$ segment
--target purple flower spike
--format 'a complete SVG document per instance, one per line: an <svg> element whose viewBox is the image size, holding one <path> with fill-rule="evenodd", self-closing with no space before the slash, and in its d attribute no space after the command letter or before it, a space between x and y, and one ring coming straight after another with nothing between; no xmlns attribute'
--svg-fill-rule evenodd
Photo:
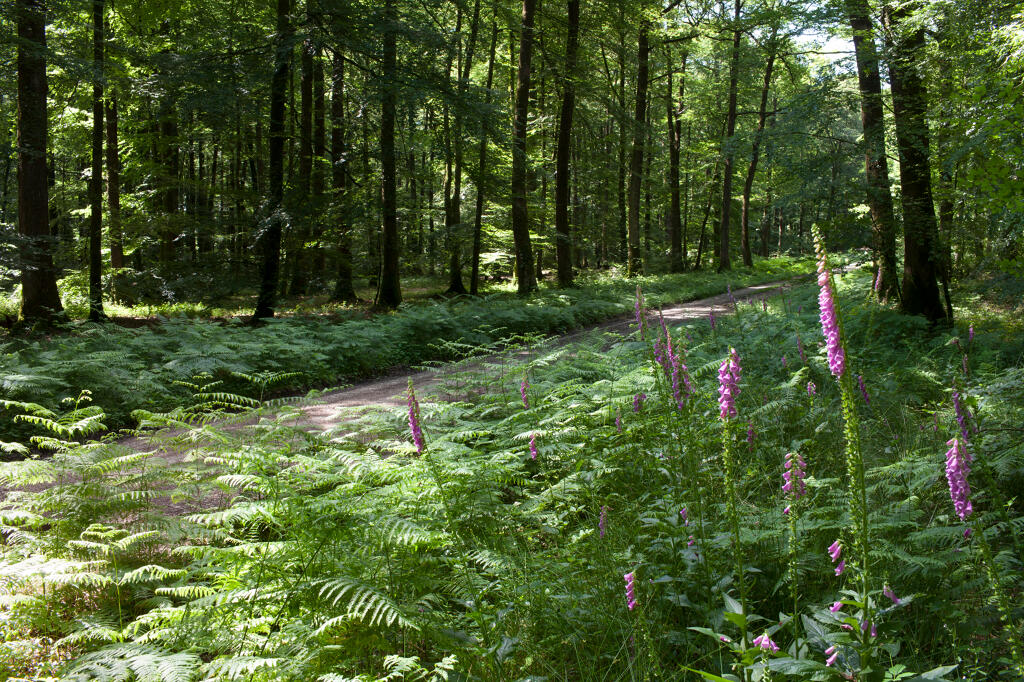
<svg viewBox="0 0 1024 682"><path fill-rule="evenodd" d="M833 563L839 560L842 550L841 545L839 540L836 540L833 544L828 547L828 552Z"/></svg>
<svg viewBox="0 0 1024 682"><path fill-rule="evenodd" d="M858 385L863 398L866 404L870 406L870 399L862 375L858 375Z"/></svg>
<svg viewBox="0 0 1024 682"><path fill-rule="evenodd" d="M633 610L637 603L634 584L635 577L633 571L624 575L623 577L626 584L626 592L627 606L629 610Z"/></svg>
<svg viewBox="0 0 1024 682"><path fill-rule="evenodd" d="M714 310L710 310L709 317L710 327L713 332L715 329L715 319Z"/></svg>
<svg viewBox="0 0 1024 682"><path fill-rule="evenodd" d="M809 381L807 385L807 391L808 395L812 397L816 395L816 386L813 381Z"/></svg>
<svg viewBox="0 0 1024 682"><path fill-rule="evenodd" d="M522 401L525 409L529 409L528 390L530 386L525 372L520 384L520 392Z"/></svg>
<svg viewBox="0 0 1024 682"><path fill-rule="evenodd" d="M739 357L734 348L730 348L730 354L721 364L719 372L720 385L719 390L720 418L725 419L737 416L738 412L735 406L735 398L739 392L738 384L741 372Z"/></svg>
<svg viewBox="0 0 1024 682"><path fill-rule="evenodd" d="M961 403L961 397L954 385L954 389L952 393L952 399L957 422L960 429L961 435L964 443L968 443L968 432L966 419L966 415Z"/></svg>
<svg viewBox="0 0 1024 682"><path fill-rule="evenodd" d="M634 396L633 401L633 409L634 413L638 413L647 397L645 393L639 393Z"/></svg>
<svg viewBox="0 0 1024 682"><path fill-rule="evenodd" d="M747 440L748 444L753 444L756 436L753 426L752 422L748 420L747 436Z"/></svg>
<svg viewBox="0 0 1024 682"><path fill-rule="evenodd" d="M974 334L974 329L973 324L969 326L969 332L968 336L969 342L973 342Z"/></svg>
<svg viewBox="0 0 1024 682"><path fill-rule="evenodd" d="M622 433L621 417L621 413L617 410L615 418L615 424L617 433Z"/></svg>
<svg viewBox="0 0 1024 682"><path fill-rule="evenodd" d="M873 638L877 638L877 628L876 624L872 624L870 630L870 636Z"/></svg>
<svg viewBox="0 0 1024 682"><path fill-rule="evenodd" d="M608 506L602 506L601 508L598 527L599 529L599 537L603 538L605 536L607 519L607 514Z"/></svg>
<svg viewBox="0 0 1024 682"><path fill-rule="evenodd" d="M419 406L414 391L411 379L408 385L408 421L412 437L418 454L422 454L424 447L424 440L420 424Z"/></svg>
<svg viewBox="0 0 1024 682"><path fill-rule="evenodd" d="M832 374L839 379L845 371L845 354L840 336L834 296L831 286L830 273L822 260L819 264L819 272L818 283L820 287L819 297L820 319L823 335L825 339L829 367Z"/></svg>
<svg viewBox="0 0 1024 682"><path fill-rule="evenodd" d="M802 363L806 365L806 361L804 347L802 343L802 340L798 334L797 339L797 343L799 355Z"/></svg>
<svg viewBox="0 0 1024 682"><path fill-rule="evenodd" d="M538 455L538 451L536 445L536 434L531 432L530 443L530 449L531 459L536 460Z"/></svg>
<svg viewBox="0 0 1024 682"><path fill-rule="evenodd" d="M781 489L786 493L792 495L792 500L798 500L806 494L806 485L804 481L806 474L806 463L798 453L791 452L786 455L785 469L783 476L785 482Z"/></svg>
<svg viewBox="0 0 1024 682"><path fill-rule="evenodd" d="M688 511L686 507L683 507L680 511L680 516L681 516L685 526L689 525L688 515Z"/></svg>
<svg viewBox="0 0 1024 682"><path fill-rule="evenodd" d="M784 354L781 359L783 368L787 368L788 367L787 360L786 356Z"/></svg>
<svg viewBox="0 0 1024 682"><path fill-rule="evenodd" d="M889 586L885 584L883 591L883 595L890 599L895 605L900 605L900 600Z"/></svg>
<svg viewBox="0 0 1024 682"><path fill-rule="evenodd" d="M962 364L963 372L965 376L969 375L968 355L964 355L962 359Z"/></svg>
<svg viewBox="0 0 1024 682"><path fill-rule="evenodd" d="M950 447L946 454L946 474L954 509L961 520L965 520L973 511L970 496L971 492L967 478L970 471L970 457L965 451L959 439L954 438L946 442Z"/></svg>
<svg viewBox="0 0 1024 682"><path fill-rule="evenodd" d="M791 511L791 507L792 506L788 505L783 509L783 514L789 514Z"/></svg>
<svg viewBox="0 0 1024 682"><path fill-rule="evenodd" d="M841 560L835 569L835 576L840 576L845 570L846 564L845 560Z"/></svg>

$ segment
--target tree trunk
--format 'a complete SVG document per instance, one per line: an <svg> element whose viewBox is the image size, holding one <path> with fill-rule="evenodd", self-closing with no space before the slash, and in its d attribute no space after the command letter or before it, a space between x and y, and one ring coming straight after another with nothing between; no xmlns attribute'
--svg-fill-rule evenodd
<svg viewBox="0 0 1024 682"><path fill-rule="evenodd" d="M637 90L633 123L633 134L628 196L627 233L627 277L642 275L643 267L640 251L640 228L639 223L640 199L643 170L644 148L646 141L646 115L648 76L649 44L648 39L649 25L646 20L642 20L639 31L638 42L638 57Z"/></svg>
<svg viewBox="0 0 1024 682"><path fill-rule="evenodd" d="M736 122L740 42L742 34L739 25L739 21L742 5L742 0L735 0L732 52L730 71L729 93L725 140L721 215L719 227L719 254L718 271L731 269L730 248L731 195L735 152L733 148Z"/></svg>
<svg viewBox="0 0 1024 682"><path fill-rule="evenodd" d="M896 227L892 195L890 190L888 162L886 154L884 113L878 57L876 51L868 0L846 0L846 10L853 34L861 102L861 114L865 153L865 166L867 198L872 224L872 244L880 270L876 294L883 301L898 299L900 295L895 253Z"/></svg>
<svg viewBox="0 0 1024 682"><path fill-rule="evenodd" d="M88 190L90 208L88 261L89 279L89 321L100 321L105 318L102 293L102 214L104 115L103 84L104 38L104 0L93 0L93 103L92 153L91 174Z"/></svg>
<svg viewBox="0 0 1024 682"><path fill-rule="evenodd" d="M463 237L461 203L464 150L463 137L463 102L468 84L479 24L480 0L475 0L470 32L465 50L457 88L458 102L455 113L454 162L454 173L453 192L450 203L449 217L452 223L447 226L450 240L449 285L447 293L456 295L468 293L463 283L462 270L462 241Z"/></svg>
<svg viewBox="0 0 1024 682"><path fill-rule="evenodd" d="M932 193L928 125L926 120L927 92L916 62L923 56L925 45L923 28L913 28L904 34L900 23L910 10L905 6L897 11L887 6L883 10L890 46L890 77L896 133L900 161L901 197L904 219L905 251L902 308L908 314L922 315L933 322L947 318L940 300L937 281L942 265Z"/></svg>
<svg viewBox="0 0 1024 682"><path fill-rule="evenodd" d="M562 107L561 107L556 154L555 223L557 282L560 288L570 287L573 281L572 262L572 238L570 233L569 214L570 186L569 166L571 150L572 125L575 102L575 80L579 26L579 0L567 0L567 16L568 22Z"/></svg>
<svg viewBox="0 0 1024 682"><path fill-rule="evenodd" d="M324 226L321 216L324 209L325 173L324 161L326 157L326 134L324 68L322 52L318 47L314 56L313 81L313 150L312 191L313 199L312 234L314 243L311 261L313 277L319 289L323 287L325 256L322 242Z"/></svg>
<svg viewBox="0 0 1024 682"><path fill-rule="evenodd" d="M670 242L669 271L673 273L683 272L684 268L680 187L680 156L682 127L681 121L684 108L685 76L688 53L684 51L682 58L682 70L679 91L679 109L677 113L673 100L672 66L671 51L667 51L667 62L669 66L666 96L668 133L669 141L669 186L670 198L669 221Z"/></svg>
<svg viewBox="0 0 1024 682"><path fill-rule="evenodd" d="M339 50L335 55L333 61L331 108L332 183L334 191L335 212L338 222L337 277L332 298L337 301L350 303L358 301L354 288L351 258L351 229L348 216L347 178L348 172L348 152L346 146L344 56Z"/></svg>
<svg viewBox="0 0 1024 682"><path fill-rule="evenodd" d="M306 245L311 235L310 225L314 218L308 202L312 183L313 141L313 55L314 49L311 38L307 36L300 48L300 91L298 197L300 209L295 228L295 237L289 253L291 276L289 290L292 295L305 295L308 289L309 255ZM310 12L310 0L306 2L306 14L308 20Z"/></svg>
<svg viewBox="0 0 1024 682"><path fill-rule="evenodd" d="M398 236L395 137L397 57L394 0L386 0L385 9L381 73L382 77L381 144L382 190L382 227L381 272L375 304L380 307L395 309L401 302L399 259L400 244Z"/></svg>
<svg viewBox="0 0 1024 682"><path fill-rule="evenodd" d="M511 183L512 203L511 218L516 260L517 289L519 294L526 294L536 289L527 206L527 131L530 85L530 78L535 0L522 0L522 26L521 30L515 106L513 148L513 162Z"/></svg>
<svg viewBox="0 0 1024 682"><path fill-rule="evenodd" d="M111 269L116 270L124 266L123 239L121 228L120 199L120 166L118 128L118 107L116 93L111 93L106 109L106 128L107 194L109 221L108 227L110 251Z"/></svg>
<svg viewBox="0 0 1024 682"><path fill-rule="evenodd" d="M22 290L21 313L24 320L48 323L63 311L57 287L52 255L48 201L48 179L46 157L48 124L47 115L47 99L48 91L45 57L45 7L42 0L17 0L15 9L19 42L17 52L18 86L18 218L19 232L24 241L21 277Z"/></svg>
<svg viewBox="0 0 1024 682"><path fill-rule="evenodd" d="M177 114L173 103L169 103L159 126L160 147L162 151L162 162L164 166L164 185L162 195L164 218L164 225L161 230L160 259L161 263L168 264L175 258L175 243L178 233L178 221L177 217L179 198L178 179L179 155L177 146L178 126L176 118Z"/></svg>
<svg viewBox="0 0 1024 682"><path fill-rule="evenodd" d="M766 63L758 115L758 125L752 145L751 157L743 187L741 223L742 253L744 264L748 267L752 265L752 258L749 235L749 211L750 197L758 163L761 144L767 116L767 105L774 63L776 56L776 41L777 29L773 27L768 43L769 55Z"/></svg>
<svg viewBox="0 0 1024 682"><path fill-rule="evenodd" d="M475 296L479 291L479 270L482 230L482 219L484 204L484 186L486 174L486 165L488 138L487 118L484 117L481 122L477 187L473 236L470 293ZM489 107L491 100L491 90L493 83L493 74L498 32L497 18L493 18L492 35L488 64L488 71L486 85L485 105Z"/></svg>
<svg viewBox="0 0 1024 682"><path fill-rule="evenodd" d="M269 203L265 229L262 236L262 258L259 294L253 318L260 319L273 316L276 303L279 278L281 231L281 218L279 214L283 197L285 125L287 89L291 63L291 36L292 30L289 20L290 0L277 0L277 15L275 45L275 67L272 78L270 100L269 153Z"/></svg>

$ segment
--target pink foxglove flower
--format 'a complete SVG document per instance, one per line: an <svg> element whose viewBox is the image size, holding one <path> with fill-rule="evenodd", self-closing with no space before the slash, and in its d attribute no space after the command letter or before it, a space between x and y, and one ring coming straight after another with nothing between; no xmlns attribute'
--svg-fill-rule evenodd
<svg viewBox="0 0 1024 682"><path fill-rule="evenodd" d="M623 577L626 584L626 594L627 606L629 610L633 610L637 603L635 594L634 579L635 581L634 571L623 575Z"/></svg>
<svg viewBox="0 0 1024 682"><path fill-rule="evenodd" d="M607 519L607 514L608 506L602 506L601 508L598 526L599 530L599 537L603 538L605 536Z"/></svg>
<svg viewBox="0 0 1024 682"><path fill-rule="evenodd" d="M967 477L970 471L970 459L958 438L954 438L946 442L950 447L946 454L946 474L951 496L955 511L961 520L965 520L973 511L970 495L971 493Z"/></svg>
<svg viewBox="0 0 1024 682"><path fill-rule="evenodd" d="M840 333L834 293L832 289L831 272L828 267L825 249L819 235L815 232L815 248L818 258L817 268L818 272L820 323L825 341L828 362L831 373L837 378L841 377L846 370L845 354Z"/></svg>
<svg viewBox="0 0 1024 682"><path fill-rule="evenodd" d="M835 568L835 576L840 576L845 570L846 564L845 559L840 561L838 565Z"/></svg>
<svg viewBox="0 0 1024 682"><path fill-rule="evenodd" d="M816 386L813 381L809 381L807 385L807 391L808 395L812 397L816 395Z"/></svg>
<svg viewBox="0 0 1024 682"><path fill-rule="evenodd" d="M639 393L634 396L633 401L633 409L634 413L638 413L647 397L645 393Z"/></svg>
<svg viewBox="0 0 1024 682"><path fill-rule="evenodd" d="M714 310L712 309L709 314L709 321L711 330L714 331L716 327L715 320Z"/></svg>
<svg viewBox="0 0 1024 682"><path fill-rule="evenodd" d="M831 613L835 613L839 612L842 608L842 602L838 601L836 601L829 609Z"/></svg>
<svg viewBox="0 0 1024 682"><path fill-rule="evenodd" d="M530 441L530 449L531 459L536 460L538 455L538 452L536 444L536 434L531 432Z"/></svg>
<svg viewBox="0 0 1024 682"><path fill-rule="evenodd" d="M833 563L839 560L841 556L842 548L839 540L836 540L833 544L829 546L828 551L830 557Z"/></svg>
<svg viewBox="0 0 1024 682"><path fill-rule="evenodd" d="M806 360L804 348L801 337L797 334L797 340L798 352L802 363L806 365Z"/></svg>
<svg viewBox="0 0 1024 682"><path fill-rule="evenodd" d="M525 373L520 383L520 393L524 408L529 409L529 405L528 392L530 385L528 381L528 378Z"/></svg>
<svg viewBox="0 0 1024 682"><path fill-rule="evenodd" d="M895 605L899 605L901 603L899 599L889 585L885 585L883 591L883 595L890 599Z"/></svg>
<svg viewBox="0 0 1024 682"><path fill-rule="evenodd" d="M720 385L719 392L720 418L725 419L737 416L738 412L735 406L735 399L739 392L738 384L741 372L739 357L734 348L730 348L729 356L722 362L719 372Z"/></svg>
<svg viewBox="0 0 1024 682"><path fill-rule="evenodd" d="M773 642L766 632L752 641L752 645L768 651L777 652L781 649Z"/></svg>
<svg viewBox="0 0 1024 682"><path fill-rule="evenodd" d="M783 476L785 482L782 487L782 491L792 496L793 500L798 500L806 494L806 485L804 480L806 476L806 463L798 453L789 452L786 456L785 465L785 470Z"/></svg>

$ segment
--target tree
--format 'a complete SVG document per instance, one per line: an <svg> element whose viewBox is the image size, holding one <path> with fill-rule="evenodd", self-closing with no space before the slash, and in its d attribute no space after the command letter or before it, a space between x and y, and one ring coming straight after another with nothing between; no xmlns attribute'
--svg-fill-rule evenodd
<svg viewBox="0 0 1024 682"><path fill-rule="evenodd" d="M399 247L397 216L397 198L395 130L396 88L397 84L396 29L397 19L394 8L394 0L386 0L384 13L382 62L381 69L381 123L380 146L382 173L382 227L381 272L375 304L380 307L391 308L397 307L402 301L399 274Z"/></svg>
<svg viewBox="0 0 1024 682"><path fill-rule="evenodd" d="M728 108L726 116L726 132L723 153L724 158L723 171L721 215L719 227L719 253L718 270L723 271L731 268L729 245L731 212L733 167L735 152L733 148L737 114L738 78L740 45L742 33L739 21L742 7L742 0L735 0L734 7L732 50L730 64L730 73L728 97Z"/></svg>
<svg viewBox="0 0 1024 682"><path fill-rule="evenodd" d="M900 162L901 195L904 229L904 274L902 290L902 309L909 314L922 315L933 322L946 319L946 312L941 303L937 281L942 265L932 191L928 124L926 119L927 105L927 91L918 69L918 62L923 55L925 45L924 28L920 26L904 27L903 22L911 11L907 5L895 10L887 4L883 12L890 52L889 65L895 125Z"/></svg>
<svg viewBox="0 0 1024 682"><path fill-rule="evenodd" d="M563 97L560 115L556 153L555 223L557 280L560 287L569 287L573 282L572 262L572 238L570 233L569 216L570 183L569 166L571 147L573 113L575 105L575 76L579 27L579 0L567 0L567 33L565 67L563 78Z"/></svg>
<svg viewBox="0 0 1024 682"><path fill-rule="evenodd" d="M89 320L100 321L105 318L102 295L102 251L101 247L102 225L103 153L104 127L103 121L104 113L103 85L104 71L104 0L93 0L93 114L91 175L89 185L90 218L89 231Z"/></svg>
<svg viewBox="0 0 1024 682"><path fill-rule="evenodd" d="M15 5L18 39L17 61L18 77L18 230L24 241L21 279L22 289L21 315L27 321L50 322L63 311L57 287L50 242L47 165L46 160L48 123L47 114L46 38L45 34L46 14L44 0L17 0Z"/></svg>
<svg viewBox="0 0 1024 682"><path fill-rule="evenodd" d="M530 86L530 76L535 0L523 0L514 117L513 142L513 160L511 182L512 204L512 228L516 260L517 291L521 294L526 294L536 289L527 204L527 132Z"/></svg>
<svg viewBox="0 0 1024 682"><path fill-rule="evenodd" d="M279 277L283 189L284 175L285 124L287 86L291 65L292 44L291 46L290 0L277 0L277 22L275 40L275 65L271 85L270 100L269 153L269 203L262 235L262 259L259 294L253 316L256 320L274 316Z"/></svg>
<svg viewBox="0 0 1024 682"><path fill-rule="evenodd" d="M338 227L337 277L332 296L334 300L347 303L358 301L354 287L351 257L351 228L348 212L347 181L348 169L348 156L346 136L345 94L345 63L344 56L339 49L334 55L333 62L331 104L331 122L332 182Z"/></svg>
<svg viewBox="0 0 1024 682"><path fill-rule="evenodd" d="M741 229L741 243L743 262L748 267L752 265L752 258L749 235L749 219L750 197L759 159L760 149L767 116L767 104L772 78L773 69L776 57L778 29L774 24L766 44L768 52L762 85L758 116L757 130L752 144L751 157L743 187L742 200Z"/></svg>
<svg viewBox="0 0 1024 682"><path fill-rule="evenodd" d="M852 29L861 102L861 116L864 144L867 199L872 225L872 245L878 264L876 290L881 301L900 298L896 266L896 223L889 181L888 159L886 154L884 112L878 59L875 47L871 17L867 0L846 0L846 12Z"/></svg>
<svg viewBox="0 0 1024 682"><path fill-rule="evenodd" d="M633 277L642 273L643 267L639 245L639 224L640 194L643 170L644 147L646 143L646 116L648 77L649 45L649 21L642 19L638 39L638 51L637 90L633 123L633 133L628 196L627 237L627 277Z"/></svg>
<svg viewBox="0 0 1024 682"><path fill-rule="evenodd" d="M479 292L479 272L482 230L482 219L484 207L484 185L487 174L486 167L489 128L487 124L488 116L481 119L478 164L477 190L472 245L470 294L476 296ZM498 32L497 15L493 18L491 43L489 52L485 105L491 105L491 89L493 84L494 66Z"/></svg>

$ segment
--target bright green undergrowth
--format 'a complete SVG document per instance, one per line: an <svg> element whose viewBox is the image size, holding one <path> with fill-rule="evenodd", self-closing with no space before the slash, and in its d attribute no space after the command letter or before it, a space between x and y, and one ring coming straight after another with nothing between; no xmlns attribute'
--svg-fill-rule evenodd
<svg viewBox="0 0 1024 682"><path fill-rule="evenodd" d="M60 445L61 427L51 427L55 457L4 465L3 485L46 484L42 491L11 494L0 513L4 536L1 667L9 675L54 674L73 679L162 680L659 680L706 679L842 680L859 666L842 618L827 609L850 586L835 574L825 548L849 526L839 395L821 347L814 287L804 286L766 303L740 304L737 316L688 323L672 330L697 391L681 411L652 361L650 340L599 334L562 348L541 347L518 369L503 365L449 374L442 392L463 398L453 403L422 402L421 419L427 447L419 455L411 442L405 408L366 411L322 435L294 428L294 404L283 400L262 408L256 429L237 428L239 416L212 422L216 407L248 403L200 380L192 384L195 409L141 415L144 424L184 428L175 437L154 435L136 451L119 444ZM859 272L840 279L840 300L852 368L864 377L871 402L858 404L870 499L873 573L902 599L876 612L881 658L865 680L1010 679L1006 628L992 606L976 540L965 539L943 473L946 440L959 431L949 400L955 377L970 411L974 514L969 525L992 546L999 581L1013 595L1022 588L1019 493L1024 476L1024 340L1003 320L961 309L961 328L936 331L865 299L870 275ZM743 375L737 400L739 431L738 501L751 635L769 633L782 651L733 653L740 623L722 472L717 368L732 345L742 355ZM790 549L781 476L786 452L799 451L808 464L808 492L797 527L796 581L787 570ZM627 610L623 574L636 574L637 609ZM158 446L177 451L173 464L151 452ZM827 668L825 648L835 645L841 656ZM648 395L638 413L631 408L636 393ZM974 319L976 336L968 343L966 325ZM526 375L528 409L518 392Z"/></svg>
<svg viewBox="0 0 1024 682"><path fill-rule="evenodd" d="M163 320L156 328L130 329L112 325L78 324L73 333L33 339L9 338L0 344L0 399L35 403L56 413L88 389L93 404L104 407L108 428L128 427L134 409L168 410L190 401L190 390L182 383L203 372L223 382L223 391L246 391L245 381L237 376L264 372L289 374L287 379L276 382L275 391L292 393L375 375L397 366L452 359L469 348L489 347L502 339L521 334L556 334L630 311L636 282L607 276L571 290L547 289L525 300L508 293L405 305L393 314L343 321L328 317L306 316L275 319L260 327L245 326L240 318L224 323L177 317ZM805 274L814 267L810 260L784 257L756 262L755 267L722 274L703 272L648 277L640 280L654 302L663 303L687 300L723 292L728 284L737 287ZM0 409L0 439L12 439L25 432L10 422L15 411Z"/></svg>

